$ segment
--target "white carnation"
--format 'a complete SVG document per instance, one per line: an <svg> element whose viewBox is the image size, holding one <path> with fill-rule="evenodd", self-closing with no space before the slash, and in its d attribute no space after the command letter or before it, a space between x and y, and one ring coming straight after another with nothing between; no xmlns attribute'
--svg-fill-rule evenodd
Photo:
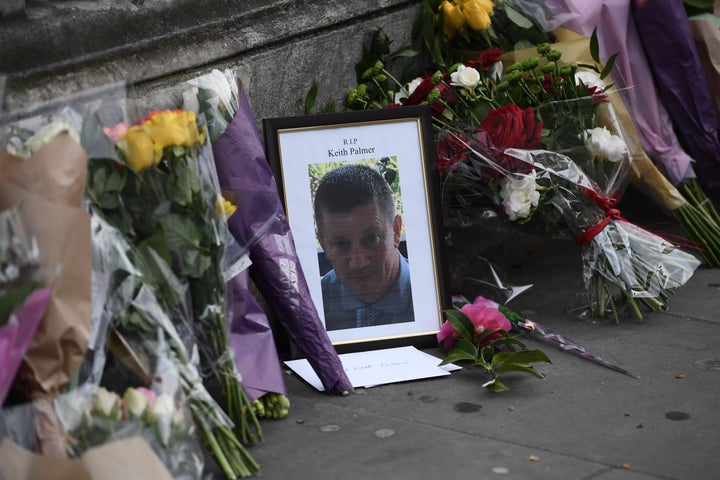
<svg viewBox="0 0 720 480"><path fill-rule="evenodd" d="M398 104L401 103L402 99L408 98L422 82L423 79L421 77L417 77L404 86L399 92L395 93L394 98L394 103Z"/></svg>
<svg viewBox="0 0 720 480"><path fill-rule="evenodd" d="M598 127L589 130L585 130L583 134L585 145L588 151L594 156L605 158L613 163L621 160L628 154L627 146L621 137L613 134L604 127Z"/></svg>
<svg viewBox="0 0 720 480"><path fill-rule="evenodd" d="M502 199L502 206L509 219L512 221L529 217L533 208L538 206L540 195L536 187L536 174L534 170L532 172L519 178L509 176L505 178L501 186L500 195Z"/></svg>

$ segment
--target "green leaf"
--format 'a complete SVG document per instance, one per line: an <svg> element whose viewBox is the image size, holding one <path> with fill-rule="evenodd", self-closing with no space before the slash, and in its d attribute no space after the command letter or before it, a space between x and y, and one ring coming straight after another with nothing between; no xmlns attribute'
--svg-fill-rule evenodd
<svg viewBox="0 0 720 480"><path fill-rule="evenodd" d="M0 297L0 325L5 325L8 321L10 316L15 309L22 304L38 285L34 282L29 283L29 284L19 287L6 290Z"/></svg>
<svg viewBox="0 0 720 480"><path fill-rule="evenodd" d="M461 338L469 342L472 342L474 338L474 327L468 316L459 311L455 310L447 310L446 312L447 319Z"/></svg>
<svg viewBox="0 0 720 480"><path fill-rule="evenodd" d="M614 54L609 58L600 75L601 78L605 78L607 76L612 72L618 53L617 53L615 54Z"/></svg>
<svg viewBox="0 0 720 480"><path fill-rule="evenodd" d="M304 106L305 114L309 114L313 111L318 91L318 83L314 82L308 92L304 100Z"/></svg>
<svg viewBox="0 0 720 480"><path fill-rule="evenodd" d="M538 371L533 367L527 364L516 363L512 362L506 362L499 367L492 370L498 375L501 373L511 371L518 371L532 374L540 378L545 378L545 375L541 372Z"/></svg>
<svg viewBox="0 0 720 480"><path fill-rule="evenodd" d="M487 389L494 392L502 392L510 390L507 386L500 382L497 377L482 385Z"/></svg>
<svg viewBox="0 0 720 480"><path fill-rule="evenodd" d="M591 57L596 63L600 63L599 50L599 44L597 34L597 28L594 28L591 35L590 40L590 45L589 45Z"/></svg>
<svg viewBox="0 0 720 480"><path fill-rule="evenodd" d="M200 244L199 240L201 235L196 224L192 218L178 214L172 214L161 218L159 220L166 238L168 247L172 251L181 251L189 248L200 249Z"/></svg>
<svg viewBox="0 0 720 480"><path fill-rule="evenodd" d="M498 365L503 362L514 363L520 363L527 364L535 362L545 362L550 363L550 360L545 353L537 349L532 350L524 350L512 352L501 352L495 355L492 361L493 365Z"/></svg>
<svg viewBox="0 0 720 480"><path fill-rule="evenodd" d="M510 20L518 26L522 28L529 29L533 27L533 22L529 19L516 10L511 7L508 3L504 3L504 8L505 12Z"/></svg>
<svg viewBox="0 0 720 480"><path fill-rule="evenodd" d="M461 361L475 361L474 357L465 352L460 351L455 353L449 354L445 357L439 365L444 365Z"/></svg>

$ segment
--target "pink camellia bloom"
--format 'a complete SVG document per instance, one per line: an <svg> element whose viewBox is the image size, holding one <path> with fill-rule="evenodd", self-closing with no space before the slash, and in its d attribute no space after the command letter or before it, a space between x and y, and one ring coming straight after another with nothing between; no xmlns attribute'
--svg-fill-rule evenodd
<svg viewBox="0 0 720 480"><path fill-rule="evenodd" d="M459 310L468 317L472 323L475 329L475 338L479 337L485 330L498 330L511 331L512 325L510 322L497 308L497 303L483 297L477 297L473 303L468 303ZM458 333L448 321L445 321L440 331L437 336L438 342L448 349L452 348L459 337ZM487 339L488 341L498 337L500 334L492 334Z"/></svg>

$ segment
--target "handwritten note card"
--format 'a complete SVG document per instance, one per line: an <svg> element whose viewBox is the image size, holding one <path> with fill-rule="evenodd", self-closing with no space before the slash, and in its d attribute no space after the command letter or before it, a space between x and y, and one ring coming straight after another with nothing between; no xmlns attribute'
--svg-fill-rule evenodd
<svg viewBox="0 0 720 480"><path fill-rule="evenodd" d="M414 347L408 346L380 350L343 354L339 356L345 371L354 388L367 387L398 382L449 375L451 369L460 368L453 365L439 367L440 359L432 355L422 352ZM306 359L300 359L283 362L290 368L319 391L324 391L322 383Z"/></svg>

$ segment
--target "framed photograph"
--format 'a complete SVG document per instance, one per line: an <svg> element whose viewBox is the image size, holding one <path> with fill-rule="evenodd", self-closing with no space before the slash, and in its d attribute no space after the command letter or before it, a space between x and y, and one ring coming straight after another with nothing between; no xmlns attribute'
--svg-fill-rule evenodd
<svg viewBox="0 0 720 480"><path fill-rule="evenodd" d="M395 108L265 119L263 123L266 150L294 238L296 250L314 302L331 341L339 352L404 345L434 346L443 318L442 312L450 303L444 292L445 266L441 246L438 188L429 106L411 106Z"/></svg>

